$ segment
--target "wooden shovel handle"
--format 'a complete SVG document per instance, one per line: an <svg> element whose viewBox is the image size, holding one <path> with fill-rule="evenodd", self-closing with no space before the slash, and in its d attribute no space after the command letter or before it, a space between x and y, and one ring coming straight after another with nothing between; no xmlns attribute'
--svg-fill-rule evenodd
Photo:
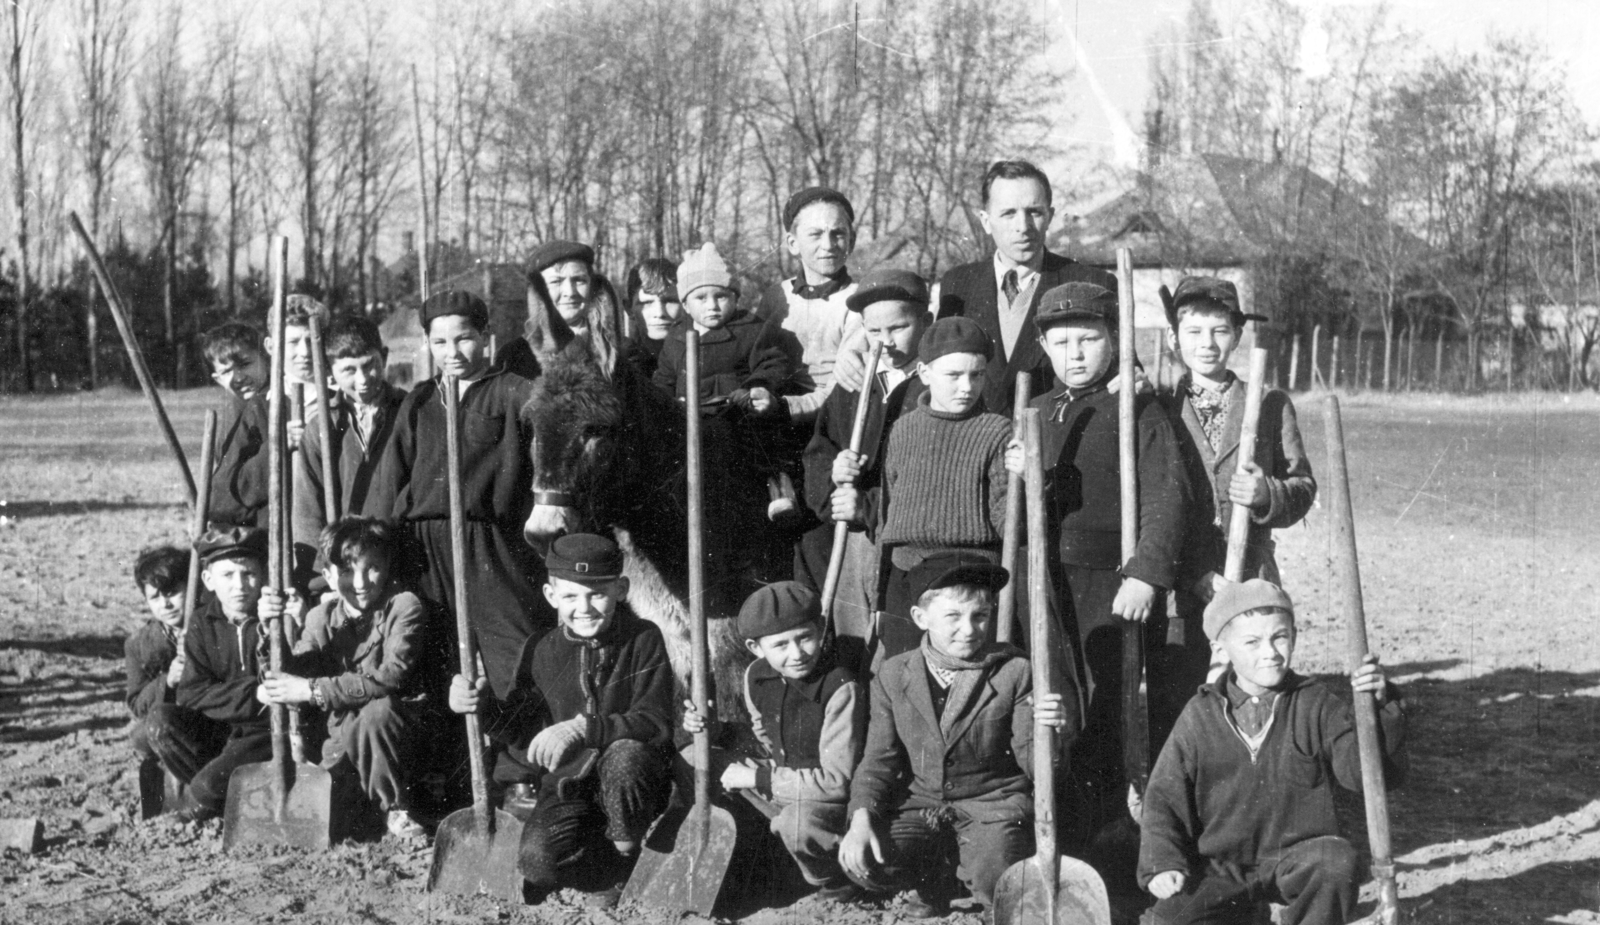
<svg viewBox="0 0 1600 925"><path fill-rule="evenodd" d="M1325 435L1329 453L1331 521L1335 596L1347 624L1347 654L1352 672L1369 654L1343 428L1338 398L1329 394L1325 414ZM1393 866L1386 786L1374 696L1369 693L1356 693L1353 702L1373 876L1378 884L1377 922L1394 923L1398 916L1397 886Z"/></svg>
<svg viewBox="0 0 1600 925"><path fill-rule="evenodd" d="M824 627L833 632L832 616L843 564L843 560L849 532L849 523L839 520L834 527L834 534L821 599ZM867 361L862 389L855 408L848 448L853 453L859 454L863 443L865 427L873 398L873 389L884 346L881 342L875 345Z"/></svg>
<svg viewBox="0 0 1600 925"><path fill-rule="evenodd" d="M328 378L323 343L322 320L320 313L312 312L309 318L309 333L316 393L315 397L318 414L317 428L320 445L324 515L324 523L330 525L340 520L339 500L340 496L339 473L333 463L332 431L328 395Z"/></svg>
<svg viewBox="0 0 1600 925"><path fill-rule="evenodd" d="M460 674L470 688L475 687L477 654L469 616L470 604L466 580L465 506L463 498L461 449L459 418L459 381L453 376L444 374L438 380L446 421L447 469L453 585ZM483 752L479 719L476 713L467 713L465 717L475 823L481 833L492 829L492 816L488 800L487 770Z"/></svg>
<svg viewBox="0 0 1600 925"><path fill-rule="evenodd" d="M267 335L272 345L268 387L268 431L267 436L268 476L267 585L283 594L288 587L283 538L286 534L283 476L287 453L285 426L284 380L286 353L284 326L288 242L285 236L273 236L271 243L273 298L269 310ZM289 756L284 706L276 703L269 708L272 742L273 760L284 776L286 794ZM261 626L268 640L270 670L275 674L282 670L283 640L281 620Z"/></svg>
<svg viewBox="0 0 1600 925"><path fill-rule="evenodd" d="M1030 653L1035 694L1053 693L1053 653L1049 601L1051 594L1048 571L1048 542L1045 519L1042 443L1039 410L1025 407L1018 415L1018 424L1024 448L1028 538ZM1057 733L1054 728L1035 719L1033 730L1033 770L1036 854L1051 861L1049 869L1054 870L1057 855L1054 782Z"/></svg>
<svg viewBox="0 0 1600 925"><path fill-rule="evenodd" d="M1139 528L1135 372L1135 317L1130 250L1120 247L1117 251L1119 316L1118 325L1118 356L1120 384L1118 394L1118 434L1122 562L1125 566L1136 554ZM1122 708L1125 770L1130 782L1142 793L1148 772L1148 730L1139 690L1143 675L1144 625L1137 621L1124 621L1122 627Z"/></svg>
<svg viewBox="0 0 1600 925"><path fill-rule="evenodd" d="M1007 500L1002 537L1001 564L1011 577L999 593L996 622L996 639L1001 642L1010 642L1014 636L1017 584L1015 580L1023 502L1022 498L1024 476L1008 475ZM1020 437L1022 433L1022 416L1028 408L1031 389L1031 373L1025 370L1016 375L1013 414L1013 433Z"/></svg>
<svg viewBox="0 0 1600 925"><path fill-rule="evenodd" d="M205 413L202 438L200 480L191 525L191 554L183 607L184 624L178 635L181 654L183 636L190 624L199 593L201 566L199 553L193 550L193 545L205 531L209 514L209 501L212 484L215 449L215 438L218 422L217 411L208 409Z"/></svg>
<svg viewBox="0 0 1600 925"><path fill-rule="evenodd" d="M1245 403L1238 447L1237 472L1245 472L1248 465L1254 461L1257 443L1257 435L1266 376L1267 350L1257 346L1251 351ZM1226 579L1236 582L1242 580L1252 513L1247 505L1234 504L1231 511L1225 565L1223 574Z"/></svg>
<svg viewBox="0 0 1600 925"><path fill-rule="evenodd" d="M705 588L703 535L703 476L701 445L699 332L690 325L686 333L685 373L687 506L691 645L691 699L695 709L707 722L693 738L695 805L698 811L710 807L709 768L711 753L709 728L709 646L704 602Z"/></svg>

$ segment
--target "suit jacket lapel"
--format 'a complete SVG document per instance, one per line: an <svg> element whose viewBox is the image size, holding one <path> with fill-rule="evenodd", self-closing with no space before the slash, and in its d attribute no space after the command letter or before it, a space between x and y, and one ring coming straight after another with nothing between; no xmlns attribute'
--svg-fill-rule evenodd
<svg viewBox="0 0 1600 925"><path fill-rule="evenodd" d="M1203 463L1208 471L1213 470L1218 457L1207 438L1202 424L1187 395L1189 381L1187 375L1178 383L1178 395L1181 405L1181 418L1190 435L1192 441L1200 455Z"/></svg>
<svg viewBox="0 0 1600 925"><path fill-rule="evenodd" d="M904 692L908 700L921 716L930 734L939 738L941 745L944 740L940 728L939 720L933 708L925 660L919 658L911 660L906 666L907 674L905 681Z"/></svg>
<svg viewBox="0 0 1600 925"><path fill-rule="evenodd" d="M998 694L992 684L992 672L984 670L985 677L975 686L966 704L958 704L953 701L947 702L945 713L947 717L954 713L955 717L950 724L946 742L957 742L967 731L975 720Z"/></svg>
<svg viewBox="0 0 1600 925"><path fill-rule="evenodd" d="M1236 380L1228 392L1228 409L1222 439L1213 465L1221 465L1233 457L1239 446L1245 402L1246 385L1243 380ZM1237 460L1232 460L1228 465L1237 466Z"/></svg>

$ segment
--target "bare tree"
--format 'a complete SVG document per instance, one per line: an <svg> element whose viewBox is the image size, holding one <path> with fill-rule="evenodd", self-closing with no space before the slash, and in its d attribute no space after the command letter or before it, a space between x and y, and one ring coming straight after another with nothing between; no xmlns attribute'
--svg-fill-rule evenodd
<svg viewBox="0 0 1600 925"><path fill-rule="evenodd" d="M34 369L29 340L30 316L35 295L33 255L34 245L30 238L29 212L34 210L36 131L44 67L41 26L48 13L48 5L13 2L7 7L5 25L7 41L6 88L6 114L10 122L10 144L15 256L18 274L15 319L15 344L24 390L31 392L35 387Z"/></svg>
<svg viewBox="0 0 1600 925"><path fill-rule="evenodd" d="M320 3L301 23L301 35L283 40L275 50L272 75L282 120L279 136L284 139L292 168L292 178L288 184L300 201L299 215L304 235L302 278L309 284L325 283L322 249L326 245L322 199L332 158L327 149L336 88L335 63L337 58L334 35L337 25L330 21L327 5Z"/></svg>
<svg viewBox="0 0 1600 925"><path fill-rule="evenodd" d="M225 211L223 296L230 316L238 316L238 252L249 236L253 169L252 163L263 136L263 111L257 97L261 75L257 55L245 39L245 21L230 8L222 6L208 38L209 47L207 53L216 80L215 103L216 136L221 145L219 172Z"/></svg>

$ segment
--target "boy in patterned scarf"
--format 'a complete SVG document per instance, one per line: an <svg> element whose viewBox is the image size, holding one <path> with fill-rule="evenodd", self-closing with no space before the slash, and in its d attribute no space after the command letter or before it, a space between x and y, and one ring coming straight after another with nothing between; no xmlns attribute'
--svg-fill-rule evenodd
<svg viewBox="0 0 1600 925"><path fill-rule="evenodd" d="M944 551L924 558L909 577L917 596L911 619L925 632L920 647L886 660L872 682L867 744L851 786L850 826L840 847L840 862L847 875L868 890L881 891L910 887L917 891L908 915L919 918L945 914L960 882L978 903L991 907L995 883L1009 865L1033 853L1031 757L1033 716L1059 729L1069 722L1069 709L1060 693L1033 697L1030 662L1015 646L989 642L998 591L1007 581L1008 571L967 552Z"/></svg>

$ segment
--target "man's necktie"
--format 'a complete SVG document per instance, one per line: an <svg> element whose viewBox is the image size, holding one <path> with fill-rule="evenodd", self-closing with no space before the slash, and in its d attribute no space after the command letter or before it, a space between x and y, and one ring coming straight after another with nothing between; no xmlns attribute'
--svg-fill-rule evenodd
<svg viewBox="0 0 1600 925"><path fill-rule="evenodd" d="M1017 275L1016 270L1008 270L1005 275L1002 282L1002 291L1006 299L1008 308L1016 300L1019 290Z"/></svg>

